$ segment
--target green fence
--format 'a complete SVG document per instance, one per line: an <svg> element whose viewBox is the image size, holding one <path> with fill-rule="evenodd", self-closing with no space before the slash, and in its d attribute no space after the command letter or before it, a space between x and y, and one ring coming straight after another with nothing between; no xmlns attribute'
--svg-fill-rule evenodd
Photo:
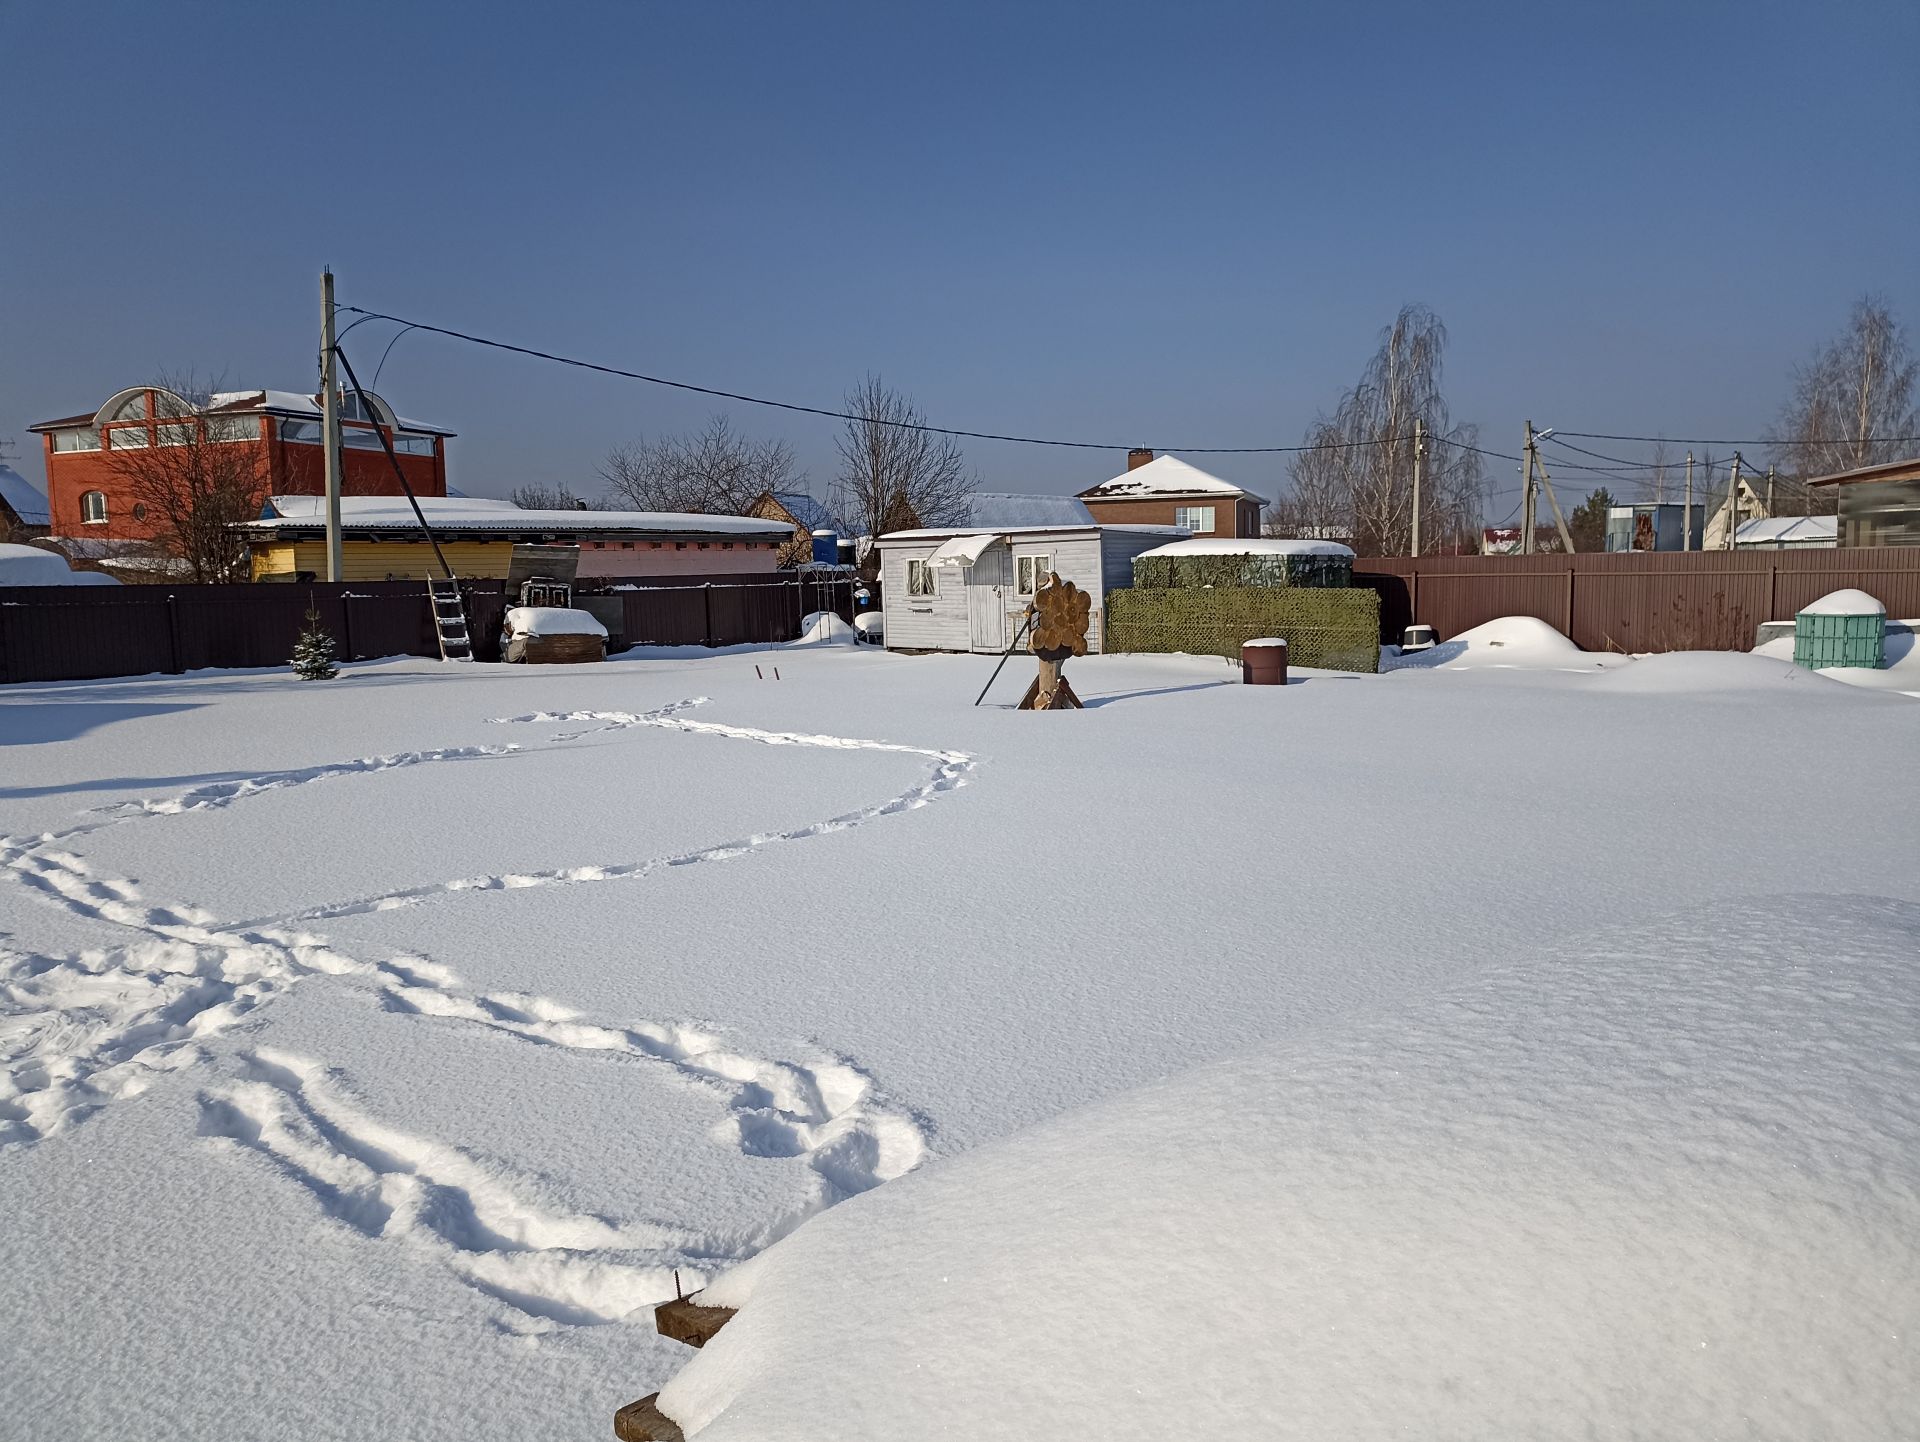
<svg viewBox="0 0 1920 1442"><path fill-rule="evenodd" d="M1252 638L1275 637L1287 640L1291 665L1370 673L1378 670L1379 598L1373 590L1308 587L1215 587L1206 589L1130 589L1108 593L1105 651L1210 654L1238 660L1241 645Z"/></svg>

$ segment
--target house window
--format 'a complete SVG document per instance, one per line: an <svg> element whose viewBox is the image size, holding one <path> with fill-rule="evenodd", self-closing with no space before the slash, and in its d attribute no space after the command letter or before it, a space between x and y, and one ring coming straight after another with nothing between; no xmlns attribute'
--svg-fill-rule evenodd
<svg viewBox="0 0 1920 1442"><path fill-rule="evenodd" d="M196 428L192 422L182 423L176 422L163 424L157 426L158 443L163 446L185 445L194 443Z"/></svg>
<svg viewBox="0 0 1920 1442"><path fill-rule="evenodd" d="M100 447L99 431L91 427L54 431L54 448L56 452L97 451Z"/></svg>
<svg viewBox="0 0 1920 1442"><path fill-rule="evenodd" d="M933 596L937 595L934 568L928 560L910 559L907 563L907 588L909 596Z"/></svg>
<svg viewBox="0 0 1920 1442"><path fill-rule="evenodd" d="M1017 594L1024 596L1030 596L1036 594L1039 582L1052 570L1050 554L1017 557L1016 563Z"/></svg>
<svg viewBox="0 0 1920 1442"><path fill-rule="evenodd" d="M260 431L259 417L249 415L209 417L207 421L207 433L209 440L221 442L258 440Z"/></svg>
<svg viewBox="0 0 1920 1442"><path fill-rule="evenodd" d="M1183 506L1175 508L1175 525L1197 533L1215 531L1215 508L1211 506Z"/></svg>
<svg viewBox="0 0 1920 1442"><path fill-rule="evenodd" d="M96 490L84 493L81 498L81 512L83 522L90 524L105 524L108 518L106 493Z"/></svg>
<svg viewBox="0 0 1920 1442"><path fill-rule="evenodd" d="M109 449L134 449L145 448L150 444L147 426L138 423L111 427L106 432Z"/></svg>

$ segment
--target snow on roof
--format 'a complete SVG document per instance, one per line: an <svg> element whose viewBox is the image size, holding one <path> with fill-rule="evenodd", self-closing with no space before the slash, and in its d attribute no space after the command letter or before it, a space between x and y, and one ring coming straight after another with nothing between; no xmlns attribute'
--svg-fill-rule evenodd
<svg viewBox="0 0 1920 1442"><path fill-rule="evenodd" d="M1272 538L1197 538L1173 542L1142 553L1137 559L1191 556L1257 556L1261 555L1354 557L1352 549L1342 544L1326 541Z"/></svg>
<svg viewBox="0 0 1920 1442"><path fill-rule="evenodd" d="M0 497L15 514L23 526L49 526L51 521L48 499L43 492L10 466L0 462Z"/></svg>
<svg viewBox="0 0 1920 1442"><path fill-rule="evenodd" d="M463 497L419 497L419 505L430 526L446 530L514 532L663 532L784 539L791 533L784 523L749 517L616 510L522 509L505 500ZM418 527L411 507L404 496L358 496L342 498L342 530L383 530ZM261 520L245 523L243 528L266 532L325 523L324 498L317 496L272 496Z"/></svg>
<svg viewBox="0 0 1920 1442"><path fill-rule="evenodd" d="M0 586L91 586L120 584L113 577L97 572L72 570L64 556L41 548L8 543L0 545Z"/></svg>
<svg viewBox="0 0 1920 1442"><path fill-rule="evenodd" d="M981 536L1010 538L1085 535L1108 531L1164 536L1170 539L1183 537L1189 533L1182 527L1132 524L1121 525L1089 521L1081 524L985 527L968 526L911 530L888 533L878 538L880 544L934 541L961 536Z"/></svg>
<svg viewBox="0 0 1920 1442"><path fill-rule="evenodd" d="M1095 518L1078 496L1044 494L976 493L970 497L968 523L973 526L1019 528L1066 525L1085 526L1095 524Z"/></svg>
<svg viewBox="0 0 1920 1442"><path fill-rule="evenodd" d="M1870 594L1857 589L1847 588L1830 593L1802 608L1798 615L1835 616L1886 615L1886 606Z"/></svg>
<svg viewBox="0 0 1920 1442"><path fill-rule="evenodd" d="M1264 498L1169 455L1159 457L1078 494L1081 500L1103 500L1202 495L1243 496L1266 505Z"/></svg>
<svg viewBox="0 0 1920 1442"><path fill-rule="evenodd" d="M1743 522L1735 532L1735 544L1779 543L1792 541L1831 544L1837 542L1838 530L1837 515L1757 518Z"/></svg>

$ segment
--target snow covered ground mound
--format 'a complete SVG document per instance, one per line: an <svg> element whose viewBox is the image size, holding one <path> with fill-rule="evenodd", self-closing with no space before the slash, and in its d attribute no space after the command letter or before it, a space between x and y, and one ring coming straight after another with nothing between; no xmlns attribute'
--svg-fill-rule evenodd
<svg viewBox="0 0 1920 1442"><path fill-rule="evenodd" d="M1891 1437L1906 1431L1920 1397L1911 1341L1920 1319L1920 1032L1920 907L1870 899L1797 897L1701 911L1611 933L1492 970L1471 986L1117 1098L921 1173L818 1219L709 1291L707 1300L745 1308L663 1393L662 1406L700 1442L825 1435L856 1442L939 1435L957 1417L972 1438L1297 1438L1630 1436Z"/></svg>
<svg viewBox="0 0 1920 1442"><path fill-rule="evenodd" d="M1627 657L1583 652L1551 625L1531 616L1499 618L1463 632L1425 651L1382 659L1382 670L1505 668L1519 669L1594 670L1625 663Z"/></svg>
<svg viewBox="0 0 1920 1442"><path fill-rule="evenodd" d="M835 612L821 611L808 614L802 621L800 637L792 645L854 644L858 639L855 629Z"/></svg>

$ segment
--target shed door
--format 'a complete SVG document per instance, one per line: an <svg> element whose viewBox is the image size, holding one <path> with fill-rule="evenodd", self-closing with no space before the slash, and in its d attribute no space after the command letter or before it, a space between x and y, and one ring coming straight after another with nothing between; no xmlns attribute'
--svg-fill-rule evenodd
<svg viewBox="0 0 1920 1442"><path fill-rule="evenodd" d="M1007 649L1007 607L1012 585L1011 552L1005 544L995 544L987 549L971 567L966 569L971 648L975 651L999 653Z"/></svg>

